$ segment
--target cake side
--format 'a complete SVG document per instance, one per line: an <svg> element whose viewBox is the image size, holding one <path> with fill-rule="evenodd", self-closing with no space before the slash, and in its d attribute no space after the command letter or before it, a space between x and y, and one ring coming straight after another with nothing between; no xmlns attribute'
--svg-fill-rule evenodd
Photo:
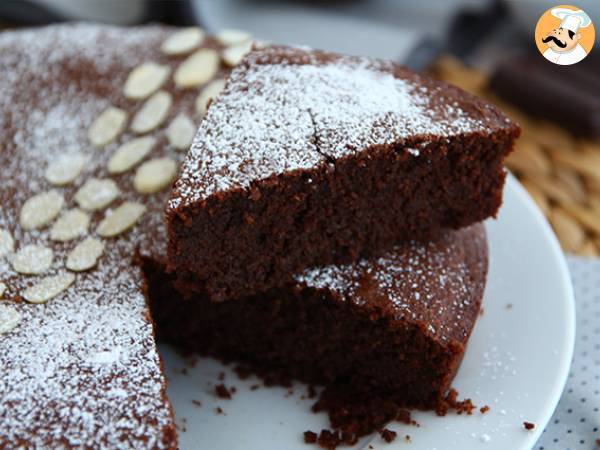
<svg viewBox="0 0 600 450"><path fill-rule="evenodd" d="M147 261L144 268L150 289L153 313L162 337L180 348L237 362L274 381L293 378L326 387L315 407L329 412L333 425L359 435L370 433L394 417L400 407L436 409L441 405L462 358L480 307L487 271L487 244L482 224L456 231L445 231L436 239L428 243L408 242L379 257L343 266L331 266L308 270L286 286L255 296L224 302L213 302L205 296L186 300L177 294L172 285L173 277L154 261ZM346 421L338 422L339 411L345 411Z"/></svg>
<svg viewBox="0 0 600 450"><path fill-rule="evenodd" d="M187 31L187 50L174 55L163 50L177 30L163 27L122 28L87 24L71 24L0 33L3 87L0 91L1 182L0 235L0 403L0 447L177 449L175 425L155 340L153 323L144 295L143 274L131 259L137 252L162 258L167 239L162 217L172 176L183 157L182 143L188 130L190 143L198 121L197 99L205 84L228 73L220 61L221 45L198 30ZM204 70L192 67L191 75L204 77L199 89L178 87L174 76L196 49L213 58L214 70L207 79Z"/></svg>
<svg viewBox="0 0 600 450"><path fill-rule="evenodd" d="M494 107L460 90L386 62L282 47L270 47L254 51L234 70L222 95L212 104L187 157L173 191L166 214L169 230L169 266L178 275L177 288L185 295L206 292L216 301L262 291L289 281L289 275L311 266L350 262L382 251L400 240L430 238L446 227L460 228L494 215L500 205L505 176L501 161L511 149L519 129ZM287 125L288 117L301 117L292 127Z"/></svg>

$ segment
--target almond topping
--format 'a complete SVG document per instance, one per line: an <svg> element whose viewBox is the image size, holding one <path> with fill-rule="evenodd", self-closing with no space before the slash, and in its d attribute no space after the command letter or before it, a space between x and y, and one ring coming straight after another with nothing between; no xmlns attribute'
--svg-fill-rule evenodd
<svg viewBox="0 0 600 450"><path fill-rule="evenodd" d="M166 131L167 138L170 145L179 150L188 149L192 142L196 129L194 124L188 116L184 114L179 114L172 121Z"/></svg>
<svg viewBox="0 0 600 450"><path fill-rule="evenodd" d="M132 70L127 79L124 88L124 94L126 98L135 99L142 99L147 97L156 91L165 83L169 76L170 70L169 66L162 65L152 62L147 62L138 66Z"/></svg>
<svg viewBox="0 0 600 450"><path fill-rule="evenodd" d="M102 255L104 251L104 244L98 239L92 237L88 237L78 244L69 254L67 260L66 267L70 270L78 272L88 270L95 266L98 260Z"/></svg>
<svg viewBox="0 0 600 450"><path fill-rule="evenodd" d="M0 258L14 251L14 240L12 236L9 231L4 229L0 229Z"/></svg>
<svg viewBox="0 0 600 450"><path fill-rule="evenodd" d="M23 296L28 302L37 304L44 303L60 294L68 288L75 280L75 276L70 273L63 273L56 275L44 278L34 285L26 289Z"/></svg>
<svg viewBox="0 0 600 450"><path fill-rule="evenodd" d="M226 64L231 67L235 66L241 62L245 55L251 51L252 47L252 41L248 41L241 44L233 45L223 50L222 58L225 63Z"/></svg>
<svg viewBox="0 0 600 450"><path fill-rule="evenodd" d="M108 163L108 171L112 174L119 174L127 171L136 165L148 155L156 143L156 138L149 136L136 138L120 146L111 157Z"/></svg>
<svg viewBox="0 0 600 450"><path fill-rule="evenodd" d="M48 165L45 174L46 179L52 184L58 186L66 185L72 183L80 174L87 160L86 156L80 153L76 153L72 154L65 154L60 156Z"/></svg>
<svg viewBox="0 0 600 450"><path fill-rule="evenodd" d="M164 41L161 47L162 52L169 55L179 55L191 52L193 50L201 44L205 36L204 31L197 27L189 27L191 28L186 28L172 34Z"/></svg>
<svg viewBox="0 0 600 450"><path fill-rule="evenodd" d="M191 88L205 84L215 77L219 69L220 61L219 55L215 50L206 48L199 50L191 55L184 61L180 65L175 72L174 77L175 84L181 88Z"/></svg>
<svg viewBox="0 0 600 450"><path fill-rule="evenodd" d="M52 240L65 242L86 234L90 223L90 218L88 214L78 208L74 208L64 212L57 220L52 227L50 233L50 237Z"/></svg>
<svg viewBox="0 0 600 450"><path fill-rule="evenodd" d="M230 29L225 29L217 33L215 37L220 44L226 47L234 45L243 43L251 38L251 34L247 32L238 30Z"/></svg>
<svg viewBox="0 0 600 450"><path fill-rule="evenodd" d="M107 206L117 197L120 192L115 182L110 179L104 179L90 178L77 192L74 198L78 205L85 210L90 211L101 209Z"/></svg>
<svg viewBox="0 0 600 450"><path fill-rule="evenodd" d="M156 93L145 102L133 118L131 128L135 133L145 133L150 131L157 127L165 120L172 105L172 97L168 92L160 91Z"/></svg>
<svg viewBox="0 0 600 450"><path fill-rule="evenodd" d="M177 171L177 164L173 159L164 157L151 160L141 165L137 171L134 180L134 186L136 190L141 193L154 193L159 191L170 185L171 181L175 178Z"/></svg>
<svg viewBox="0 0 600 450"><path fill-rule="evenodd" d="M14 270L19 273L29 275L36 275L41 274L48 270L51 266L53 261L53 252L51 249L41 245L26 245L13 255L11 263Z"/></svg>
<svg viewBox="0 0 600 450"><path fill-rule="evenodd" d="M20 225L26 230L39 229L49 224L59 213L64 203L64 198L62 194L55 190L51 190L36 195L28 199L23 206L20 213Z"/></svg>
<svg viewBox="0 0 600 450"><path fill-rule="evenodd" d="M122 233L135 225L135 224L143 214L146 208L144 205L134 202L125 202L117 208L106 215L106 216L99 225L97 231L98 234L103 237L112 237Z"/></svg>
<svg viewBox="0 0 600 450"><path fill-rule="evenodd" d="M208 84L202 91L197 98L195 103L196 113L200 116L204 116L207 110L209 102L213 99L217 97L223 89L225 85L225 81L222 79L217 79Z"/></svg>
<svg viewBox="0 0 600 450"><path fill-rule="evenodd" d="M21 320L21 316L17 310L12 307L0 305L0 335L10 332L18 326Z"/></svg>
<svg viewBox="0 0 600 450"><path fill-rule="evenodd" d="M124 129L127 119L127 113L121 109L111 106L104 111L92 124L89 130L88 135L90 142L96 146L103 146L114 140Z"/></svg>

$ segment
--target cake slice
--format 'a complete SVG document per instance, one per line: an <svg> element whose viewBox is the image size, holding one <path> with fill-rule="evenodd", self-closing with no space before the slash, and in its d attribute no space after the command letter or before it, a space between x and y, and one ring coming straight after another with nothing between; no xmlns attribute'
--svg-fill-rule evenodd
<svg viewBox="0 0 600 450"><path fill-rule="evenodd" d="M332 265L308 270L296 277L292 283L260 295L223 302L212 302L205 295L186 300L177 296L171 283L172 278L159 267L148 264L145 268L154 315L162 336L180 348L238 362L273 380L293 378L326 387L315 407L329 412L333 426L352 436L371 433L396 416L400 407L443 410L445 397L461 361L480 308L487 272L487 244L483 225L478 224L456 231L449 229L427 243L406 242L379 256L345 265Z"/></svg>
<svg viewBox="0 0 600 450"><path fill-rule="evenodd" d="M76 448L177 449L176 431L155 339L153 322L144 296L145 286L142 271L134 260L137 253L164 262L166 235L162 217L172 179L195 132L209 87L220 85L228 70L220 61L222 45L198 29L179 30L161 27L122 28L85 24L74 24L0 33L0 142L0 202L0 448ZM200 57L204 64L192 63Z"/></svg>
<svg viewBox="0 0 600 450"><path fill-rule="evenodd" d="M169 269L177 274L177 288L185 295L205 291L214 301L245 296L281 285L293 274L313 266L344 263L377 254L403 239L429 239L445 227L460 228L494 215L500 204L505 174L501 161L511 150L520 129L492 105L454 87L411 72L390 62L338 55L296 48L269 47L255 50L232 72L224 91L210 107L184 163L167 208Z"/></svg>

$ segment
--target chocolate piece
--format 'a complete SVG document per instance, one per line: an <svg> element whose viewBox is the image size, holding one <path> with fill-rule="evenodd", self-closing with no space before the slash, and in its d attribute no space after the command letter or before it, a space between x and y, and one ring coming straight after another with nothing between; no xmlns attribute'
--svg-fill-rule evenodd
<svg viewBox="0 0 600 450"><path fill-rule="evenodd" d="M444 231L441 236L427 243L405 243L378 257L351 264L311 269L296 277L293 283L257 296L222 302L212 302L204 295L188 300L178 297L171 283L173 277L165 274L162 267L148 263L145 267L154 314L162 337L184 349L240 362L261 374L268 374L270 380L296 378L305 382L326 385L315 409L328 411L333 425L345 434L358 435L370 433L397 416L401 407L412 407L437 409L446 404L445 396L464 353L468 338L477 317L485 284L487 265L487 246L483 225L478 224L458 231Z"/></svg>
<svg viewBox="0 0 600 450"><path fill-rule="evenodd" d="M215 300L241 297L281 285L306 267L349 262L381 252L402 239L431 238L443 227L463 227L495 214L500 204L504 175L502 160L511 149L519 131L497 108L454 87L411 72L389 62L282 47L272 47L253 51L232 73L223 92L209 108L173 190L166 215L169 229L169 269L177 273L179 290L186 296L194 291L207 292Z"/></svg>
<svg viewBox="0 0 600 450"><path fill-rule="evenodd" d="M502 62L495 70L490 80L490 88L504 99L529 113L549 120L583 137L600 138L600 77L600 58L592 53L579 63L569 66L557 65L550 63L538 55L517 57Z"/></svg>
<svg viewBox="0 0 600 450"><path fill-rule="evenodd" d="M178 58L164 55L159 48L173 30L161 27L125 28L90 25L65 25L0 33L0 59L2 63L0 98L0 165L2 172L0 186L0 281L6 285L0 313L0 448L139 448L172 449L177 447L175 426L155 341L153 323L145 300L142 270L131 262L137 248L143 254L162 258L166 245L162 215L170 189L154 194L139 194L134 190L135 167L118 175L110 173L108 162L119 146L135 138L127 122L114 129L111 121L96 126L92 135L97 143L111 142L97 147L90 142L90 130L98 117L111 106L120 110L113 118L132 117L144 101L126 99L123 90L130 72L144 62L156 62L174 70L185 56ZM163 127L151 133L157 141L145 158L170 157L181 161L181 153L168 145L164 130L178 113L193 117L197 91L176 90L171 77L160 88L173 94L173 105ZM50 266L36 264L37 276L17 274L12 253L30 244L50 248ZM101 229L122 233L110 238L99 238L99 224L126 201L146 208L132 228L126 229L128 216ZM106 181L78 197L89 212L77 214L78 221L64 219L56 230L53 224L57 206L63 213L76 207L75 194L92 177ZM35 198L37 203L20 218L23 204L37 194L55 189L57 193ZM73 248L92 234L104 244L103 253L98 246ZM76 169L51 164L61 159L77 158ZM202 45L218 49L217 43L208 37ZM33 268L22 256L16 267Z"/></svg>

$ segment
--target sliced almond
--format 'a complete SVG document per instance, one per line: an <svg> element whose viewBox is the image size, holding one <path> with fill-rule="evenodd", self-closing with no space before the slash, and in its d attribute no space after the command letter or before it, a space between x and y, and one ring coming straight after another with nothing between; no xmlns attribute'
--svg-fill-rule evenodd
<svg viewBox="0 0 600 450"><path fill-rule="evenodd" d="M23 206L20 212L20 225L26 230L39 229L49 224L59 213L64 203L64 198L62 194L55 190L51 190L36 195L28 199Z"/></svg>
<svg viewBox="0 0 600 450"><path fill-rule="evenodd" d="M154 193L159 191L170 185L171 181L175 178L177 171L177 163L171 158L165 157L151 160L141 165L137 171L134 180L134 188L141 193Z"/></svg>
<svg viewBox="0 0 600 450"><path fill-rule="evenodd" d="M112 174L119 174L127 171L144 159L150 152L156 143L156 138L149 136L143 136L145 137L136 138L120 146L111 157L108 163L108 171Z"/></svg>
<svg viewBox="0 0 600 450"><path fill-rule="evenodd" d="M98 260L102 255L104 251L104 243L98 239L92 237L88 237L78 244L69 254L67 258L66 267L70 270L78 272L88 270L95 266Z"/></svg>
<svg viewBox="0 0 600 450"><path fill-rule="evenodd" d="M145 206L139 203L133 202L125 202L117 208L106 215L106 216L99 225L97 231L98 235L105 237L112 237L122 233L132 227L136 223L146 210Z"/></svg>
<svg viewBox="0 0 600 450"><path fill-rule="evenodd" d="M537 186L526 179L520 181L529 194L533 199L544 215L548 215L550 211L550 205L548 199L542 190L537 187Z"/></svg>
<svg viewBox="0 0 600 450"><path fill-rule="evenodd" d="M247 32L239 30L229 29L225 29L217 33L215 37L220 44L226 47L228 47L236 44L240 44L247 41L251 38L251 34Z"/></svg>
<svg viewBox="0 0 600 450"><path fill-rule="evenodd" d="M7 333L11 331L17 327L21 321L21 316L15 308L4 305L0 305L0 335Z"/></svg>
<svg viewBox="0 0 600 450"><path fill-rule="evenodd" d="M61 155L48 165L45 174L46 179L52 184L58 186L66 185L72 183L80 174L87 160L86 156L80 153L74 153Z"/></svg>
<svg viewBox="0 0 600 450"><path fill-rule="evenodd" d="M86 234L88 230L90 222L90 218L87 213L77 208L73 208L64 212L53 225L50 231L50 239L56 241L65 242Z"/></svg>
<svg viewBox="0 0 600 450"><path fill-rule="evenodd" d="M172 96L167 92L163 91L159 91L147 100L133 118L131 128L135 133L145 133L150 131L157 127L166 119L172 104Z"/></svg>
<svg viewBox="0 0 600 450"><path fill-rule="evenodd" d="M0 258L6 256L14 251L14 240L10 232L4 229L0 229Z"/></svg>
<svg viewBox="0 0 600 450"><path fill-rule="evenodd" d="M33 275L41 274L48 270L51 266L53 261L53 252L50 248L40 245L26 245L17 252L12 257L11 263L14 271L22 274Z"/></svg>
<svg viewBox="0 0 600 450"><path fill-rule="evenodd" d="M98 147L106 145L112 141L124 130L127 119L127 113L121 109L111 106L104 111L92 124L89 130L88 137L91 143Z"/></svg>
<svg viewBox="0 0 600 450"><path fill-rule="evenodd" d="M171 55L179 55L191 52L201 44L204 39L205 35L204 31L197 27L189 27L174 33L165 40L161 46L161 51L166 54Z"/></svg>
<svg viewBox="0 0 600 450"><path fill-rule="evenodd" d="M196 129L195 125L187 115L183 114L178 114L172 121L166 131L167 138L170 145L179 150L188 149L192 142Z"/></svg>
<svg viewBox="0 0 600 450"><path fill-rule="evenodd" d="M571 252L577 251L582 245L585 239L585 234L583 230L579 225L564 209L558 208L554 208L550 215L550 221L557 236L564 250Z"/></svg>
<svg viewBox="0 0 600 450"><path fill-rule="evenodd" d="M190 88L199 86L205 84L214 78L218 73L220 62L219 54L214 50L205 48L197 51L191 55L184 61L180 65L175 72L174 77L175 84L181 88Z"/></svg>
<svg viewBox="0 0 600 450"><path fill-rule="evenodd" d="M0 299L2 298L5 292L7 287L5 283L1 282L0 283Z"/></svg>
<svg viewBox="0 0 600 450"><path fill-rule="evenodd" d="M217 79L209 83L201 92L197 98L195 104L196 113L200 116L204 116L207 110L209 102L220 94L223 89L225 85L225 80L221 79Z"/></svg>
<svg viewBox="0 0 600 450"><path fill-rule="evenodd" d="M72 273L63 273L57 275L46 277L24 291L23 296L28 302L38 304L44 303L60 294L73 284L75 277Z"/></svg>
<svg viewBox="0 0 600 450"><path fill-rule="evenodd" d="M235 45L230 46L223 50L222 56L223 60L227 65L231 67L235 66L241 62L245 55L251 51L252 47L252 41L248 41L243 43Z"/></svg>
<svg viewBox="0 0 600 450"><path fill-rule="evenodd" d="M134 68L127 78L124 88L124 96L131 99L142 99L147 97L159 89L165 83L169 76L171 70L169 66L159 64L152 62L146 62Z"/></svg>
<svg viewBox="0 0 600 450"><path fill-rule="evenodd" d="M103 179L91 178L77 191L74 198L78 205L85 210L92 211L102 209L109 205L120 193L119 189L116 184L112 179Z"/></svg>

